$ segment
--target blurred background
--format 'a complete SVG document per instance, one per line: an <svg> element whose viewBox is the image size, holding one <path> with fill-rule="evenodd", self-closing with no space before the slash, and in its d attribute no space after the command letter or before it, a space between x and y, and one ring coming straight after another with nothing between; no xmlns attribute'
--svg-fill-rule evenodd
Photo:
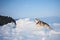
<svg viewBox="0 0 60 40"><path fill-rule="evenodd" d="M38 18L45 17L60 17L60 0L0 0L0 15L5 15L10 16L16 19L21 18L27 18L25 17L31 18L40 17Z"/></svg>

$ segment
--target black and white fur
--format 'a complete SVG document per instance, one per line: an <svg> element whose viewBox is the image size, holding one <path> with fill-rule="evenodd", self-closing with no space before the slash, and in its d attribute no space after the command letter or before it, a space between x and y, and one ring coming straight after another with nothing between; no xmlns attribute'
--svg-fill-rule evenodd
<svg viewBox="0 0 60 40"><path fill-rule="evenodd" d="M37 26L38 25L41 27L45 27L51 30L52 30L54 29L50 27L50 25L45 22L42 21L37 18L35 18L35 22Z"/></svg>

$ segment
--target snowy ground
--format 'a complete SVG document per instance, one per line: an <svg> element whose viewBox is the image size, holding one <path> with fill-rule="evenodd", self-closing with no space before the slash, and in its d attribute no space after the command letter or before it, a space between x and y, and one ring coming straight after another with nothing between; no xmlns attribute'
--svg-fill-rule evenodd
<svg viewBox="0 0 60 40"><path fill-rule="evenodd" d="M32 21L31 22L29 18L25 18L27 19L20 19L16 21L17 25L16 24L16 28L12 28L14 27L14 24L10 23L1 27L0 28L0 40L60 40L60 32L59 32L52 30L51 31L45 28L39 27ZM55 24L54 23L54 25L55 25Z"/></svg>

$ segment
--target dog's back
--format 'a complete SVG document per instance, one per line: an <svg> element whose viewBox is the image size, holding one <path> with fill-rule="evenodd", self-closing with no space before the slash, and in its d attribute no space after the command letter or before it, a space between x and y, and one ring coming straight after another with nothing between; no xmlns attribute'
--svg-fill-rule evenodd
<svg viewBox="0 0 60 40"><path fill-rule="evenodd" d="M16 26L16 23L14 19L10 17L6 16L1 16L0 14L0 26L1 26L5 24L11 23L11 22L15 23Z"/></svg>

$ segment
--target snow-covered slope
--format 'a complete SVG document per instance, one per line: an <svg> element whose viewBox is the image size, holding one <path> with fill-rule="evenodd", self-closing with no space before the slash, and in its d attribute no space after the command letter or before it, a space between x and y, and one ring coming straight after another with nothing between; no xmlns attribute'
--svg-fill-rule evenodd
<svg viewBox="0 0 60 40"><path fill-rule="evenodd" d="M56 38L57 40L60 40L58 39L60 35L59 34L60 34L60 32L56 32L55 30L49 30L45 28L42 28L42 27L37 26L34 21L31 21L29 19L20 19L17 21L17 28L16 28L16 31L17 31L18 35L20 35L20 36L18 36L18 37L20 40L55 40L55 38L54 37L58 37L58 38ZM51 39L49 39L50 37ZM53 36L52 35L53 35ZM57 36L56 35L57 35ZM59 35L59 36L58 35ZM49 36L49 37L48 37Z"/></svg>
<svg viewBox="0 0 60 40"><path fill-rule="evenodd" d="M15 27L15 24L12 22L5 25L1 26L0 27L0 40L11 40L12 38L11 39L12 36L12 32L13 34L12 30L13 31Z"/></svg>
<svg viewBox="0 0 60 40"><path fill-rule="evenodd" d="M60 38L59 39L60 35L60 32L57 32L53 30L48 30L48 29L37 26L34 21L30 21L30 19L28 18L24 18L26 19L20 19L16 21L16 25L17 23L16 28L13 28L13 25L15 24L8 24L1 27L0 28L0 40L59 40Z"/></svg>

